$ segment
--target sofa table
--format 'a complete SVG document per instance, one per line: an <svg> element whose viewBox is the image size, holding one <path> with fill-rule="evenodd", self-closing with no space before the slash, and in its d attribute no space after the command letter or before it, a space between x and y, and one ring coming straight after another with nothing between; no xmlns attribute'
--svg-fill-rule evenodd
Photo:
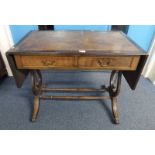
<svg viewBox="0 0 155 155"><path fill-rule="evenodd" d="M25 36L21 41L7 52L7 57L15 79L16 81L17 87L21 87L25 79L29 72L31 73L32 77L32 89L34 96L34 106L32 114L32 121L36 121L37 116L39 108L40 99L49 99L78 100L88 100L109 99L111 100L113 119L116 124L120 123L119 122L119 114L117 106L117 96L119 95L121 83L121 78L123 74L130 87L133 91L135 89L140 77L143 68L147 58L147 54L137 45L122 32L108 31L110 32L94 31L32 31ZM85 88L49 88L42 84L42 78L40 70L55 70L59 71L66 70L91 71L101 71L110 70L111 72L109 86L104 85L101 89ZM42 95L42 92L46 92L52 91L77 92L91 92L96 91L103 92L107 92L110 94L107 96L46 96Z"/></svg>

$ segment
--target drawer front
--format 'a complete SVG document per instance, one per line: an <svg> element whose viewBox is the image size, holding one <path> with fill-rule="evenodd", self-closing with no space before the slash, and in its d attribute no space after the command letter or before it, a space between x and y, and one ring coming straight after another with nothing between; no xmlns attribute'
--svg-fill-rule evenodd
<svg viewBox="0 0 155 155"><path fill-rule="evenodd" d="M42 55L44 56L15 56L16 64L19 69L25 68L28 69L40 69L57 68L63 68L74 67L74 57L68 56L46 56Z"/></svg>
<svg viewBox="0 0 155 155"><path fill-rule="evenodd" d="M108 56L102 57L78 56L49 56L45 55L33 56L24 56L17 55L19 56L15 56L16 64L19 69L48 69L52 68L61 69L71 69L90 70L106 70L104 69L113 70L135 70L137 67L139 60L140 57L138 56Z"/></svg>
<svg viewBox="0 0 155 155"><path fill-rule="evenodd" d="M107 56L103 57L79 57L78 62L80 68L91 69L96 69L103 70L101 69L120 70L135 70L137 67L139 60L139 56L121 56L117 57L113 56L107 57L109 56L105 57Z"/></svg>

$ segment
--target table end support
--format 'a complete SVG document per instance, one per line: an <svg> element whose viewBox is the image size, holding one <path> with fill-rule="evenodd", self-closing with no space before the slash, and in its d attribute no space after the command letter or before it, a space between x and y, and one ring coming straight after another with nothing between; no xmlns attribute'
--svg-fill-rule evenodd
<svg viewBox="0 0 155 155"><path fill-rule="evenodd" d="M121 82L122 72L118 71L112 71L110 78L109 93L109 95L111 99L112 110L114 122L115 124L119 124L120 120L119 122L119 114L117 104L117 96L118 96L120 92Z"/></svg>
<svg viewBox="0 0 155 155"><path fill-rule="evenodd" d="M31 71L32 81L32 91L34 95L34 98L33 109L31 121L34 122L36 121L39 110L40 102L40 96L42 93L42 76L40 70L33 70L35 71Z"/></svg>

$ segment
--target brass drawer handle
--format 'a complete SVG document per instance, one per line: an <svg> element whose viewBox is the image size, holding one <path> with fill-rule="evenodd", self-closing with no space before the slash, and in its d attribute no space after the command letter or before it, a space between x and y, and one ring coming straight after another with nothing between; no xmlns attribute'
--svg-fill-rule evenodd
<svg viewBox="0 0 155 155"><path fill-rule="evenodd" d="M55 64L55 61L53 60L48 60L44 59L46 60L42 60L43 65L47 66L51 66Z"/></svg>
<svg viewBox="0 0 155 155"><path fill-rule="evenodd" d="M112 59L110 58L99 58L101 59L97 59L98 64L102 67L104 67L110 65L111 65Z"/></svg>

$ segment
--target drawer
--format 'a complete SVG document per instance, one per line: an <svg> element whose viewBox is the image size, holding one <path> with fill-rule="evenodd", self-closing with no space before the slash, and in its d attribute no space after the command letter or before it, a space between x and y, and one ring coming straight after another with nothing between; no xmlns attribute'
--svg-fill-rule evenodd
<svg viewBox="0 0 155 155"><path fill-rule="evenodd" d="M27 56L21 55L23 56L17 55L15 57L17 68L22 69L48 69L52 68L63 69L71 69L90 70L102 70L106 69L113 70L135 70L137 67L139 60L140 57L138 56L110 56L98 57L92 56L94 57L86 56L53 56L41 55L35 56L29 55L31 56Z"/></svg>
<svg viewBox="0 0 155 155"><path fill-rule="evenodd" d="M19 69L25 68L28 69L40 69L57 68L63 68L74 67L74 57L70 56L48 56L40 55L38 56L15 56L16 64Z"/></svg>
<svg viewBox="0 0 155 155"><path fill-rule="evenodd" d="M138 56L113 56L97 57L90 57L84 56L86 57L79 57L78 62L78 64L80 68L91 69L95 69L100 70L104 69L117 70L135 70L137 67L139 60L140 57Z"/></svg>

